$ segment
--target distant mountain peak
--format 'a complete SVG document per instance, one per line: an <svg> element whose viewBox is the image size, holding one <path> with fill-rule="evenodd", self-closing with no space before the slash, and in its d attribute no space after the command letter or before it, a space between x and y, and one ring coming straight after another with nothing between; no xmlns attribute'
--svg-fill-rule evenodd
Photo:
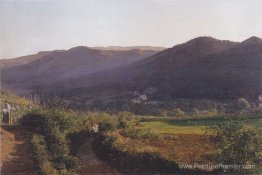
<svg viewBox="0 0 262 175"><path fill-rule="evenodd" d="M220 40L210 36L201 36L199 37L198 37L188 41L187 43L202 44L219 43L217 42L231 43L235 43L235 42L228 40Z"/></svg>
<svg viewBox="0 0 262 175"><path fill-rule="evenodd" d="M91 48L84 46L76 46L78 47L74 47L68 50L68 51L73 50L90 50Z"/></svg>
<svg viewBox="0 0 262 175"><path fill-rule="evenodd" d="M251 37L243 41L242 43L247 44L260 43L262 43L262 39L258 37L254 36Z"/></svg>
<svg viewBox="0 0 262 175"><path fill-rule="evenodd" d="M201 36L188 41L188 42L174 46L171 54L173 54L173 52L180 52L180 58L182 54L183 55L186 56L190 55L191 60L193 58L201 57L207 55L218 53L226 50L236 45L238 43L227 40L222 40L216 39L212 37L208 36Z"/></svg>
<svg viewBox="0 0 262 175"><path fill-rule="evenodd" d="M198 37L188 41L187 43L203 43L207 42L220 41L220 40L214 38L209 36L202 36Z"/></svg>

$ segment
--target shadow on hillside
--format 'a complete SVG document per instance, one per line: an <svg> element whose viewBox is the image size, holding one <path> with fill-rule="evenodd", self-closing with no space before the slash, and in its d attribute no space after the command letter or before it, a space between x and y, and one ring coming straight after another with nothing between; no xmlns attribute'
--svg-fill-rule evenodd
<svg viewBox="0 0 262 175"><path fill-rule="evenodd" d="M1 127L5 130L13 134L14 134L15 142L11 143L6 140L7 142L8 143L1 143L4 144L10 144L10 145L4 145L7 146L11 146L12 143L13 144L14 147L12 151L8 156L8 160L4 160L2 163L1 172L1 174L6 175L15 175L13 174L20 175L31 175L36 174L36 168L37 168L32 156L31 151L30 145L30 141L32 137L32 133L31 133L20 125L8 125L2 124ZM3 138L1 139L11 139L7 137L8 138ZM5 137L5 135L1 136Z"/></svg>

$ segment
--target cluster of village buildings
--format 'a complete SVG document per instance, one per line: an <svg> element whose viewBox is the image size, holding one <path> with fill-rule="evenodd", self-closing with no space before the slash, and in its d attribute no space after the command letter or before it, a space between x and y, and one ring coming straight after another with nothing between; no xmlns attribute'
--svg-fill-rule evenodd
<svg viewBox="0 0 262 175"><path fill-rule="evenodd" d="M150 101L147 95L145 94L141 94L137 91L134 91L133 94L133 98L131 100L132 103L135 104L149 104L156 105L160 103L159 101ZM262 96L261 94L258 98L257 105L258 107L262 107Z"/></svg>
<svg viewBox="0 0 262 175"><path fill-rule="evenodd" d="M137 104L149 104L156 105L160 103L159 101L149 101L149 100L146 94L141 94L137 91L134 91L133 96L135 98L131 99L131 101L132 103ZM2 113L2 122L10 124L13 122L13 117L12 119L11 112L12 108L11 105L6 102L5 103L3 106ZM98 132L98 126L97 124L93 124L90 129L91 132L96 133ZM261 94L258 98L258 102L257 105L258 107L262 107L262 96Z"/></svg>
<svg viewBox="0 0 262 175"><path fill-rule="evenodd" d="M134 91L133 96L135 98L131 99L131 102L134 104L150 104L155 105L159 104L159 101L150 101L147 95L145 94L141 94L137 91Z"/></svg>

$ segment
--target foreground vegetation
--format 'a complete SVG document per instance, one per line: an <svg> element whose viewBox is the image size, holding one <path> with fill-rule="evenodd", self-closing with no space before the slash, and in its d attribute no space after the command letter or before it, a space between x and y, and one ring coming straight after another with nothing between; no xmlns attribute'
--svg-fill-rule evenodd
<svg viewBox="0 0 262 175"><path fill-rule="evenodd" d="M260 115L254 116L245 116L240 115L228 116L218 116L187 118L162 118L141 116L137 116L129 112L121 112L115 115L110 115L106 113L96 112L85 114L77 113L59 108L47 108L49 109L34 110L24 115L21 120L21 124L31 127L32 131L36 133L32 139L32 144L33 152L39 166L39 174L77 174L79 161L72 150L73 146L79 144L79 140L84 137L90 137L89 128L93 123L97 123L99 126L100 133L95 136L93 147L98 157L115 167L124 173L173 173L177 172L184 173L198 173L202 174L211 172L223 172L234 173L239 172L250 173L259 172L261 163L261 140ZM240 164L244 166L255 165L249 169L240 169L212 168L208 169L204 168L181 167L181 165L208 164L215 165L221 163L226 165L233 164Z"/></svg>
<svg viewBox="0 0 262 175"><path fill-rule="evenodd" d="M130 112L107 113L101 112L91 112L85 113L72 111L63 107L58 105L52 106L40 106L23 99L19 99L12 95L2 93L12 106L17 105L19 109L25 109L16 116L18 120L23 126L27 126L34 134L31 140L32 152L38 165L38 174L51 174L72 175L78 173L79 159L75 156L75 152L83 139L94 137L93 147L98 157L124 173L143 173L147 174L158 173L173 173L177 172L189 174L197 173L201 174L213 172L237 173L257 173L261 172L262 143L261 132L262 121L260 109L251 109L245 112L231 114L219 113L221 114L201 113L191 115L175 110L182 115L168 116L164 115L156 116L136 115ZM201 165L216 165L218 164L227 165L235 164L243 166L241 168L215 167L193 167L187 166L196 164ZM99 134L90 134L89 127L95 123L99 125ZM19 120L19 116L23 116Z"/></svg>
<svg viewBox="0 0 262 175"><path fill-rule="evenodd" d="M78 166L77 158L70 153L70 143L68 137L69 134L73 132L75 125L74 116L67 112L63 110L58 108L52 109L34 110L24 115L20 122L22 125L30 127L33 132L36 133L33 137L31 142L35 159L37 160L39 166L39 170L38 174L76 174Z"/></svg>

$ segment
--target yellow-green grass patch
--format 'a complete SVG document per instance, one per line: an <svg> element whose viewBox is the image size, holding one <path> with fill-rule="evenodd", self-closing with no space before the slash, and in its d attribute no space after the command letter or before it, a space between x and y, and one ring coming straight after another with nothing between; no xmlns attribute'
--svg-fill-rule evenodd
<svg viewBox="0 0 262 175"><path fill-rule="evenodd" d="M171 134L194 134L201 135L206 133L206 126L199 125L195 126L194 125L188 126L174 125L176 124L160 121L154 121L150 122L141 122L142 128L149 129L150 129L154 132L162 134L166 133Z"/></svg>

